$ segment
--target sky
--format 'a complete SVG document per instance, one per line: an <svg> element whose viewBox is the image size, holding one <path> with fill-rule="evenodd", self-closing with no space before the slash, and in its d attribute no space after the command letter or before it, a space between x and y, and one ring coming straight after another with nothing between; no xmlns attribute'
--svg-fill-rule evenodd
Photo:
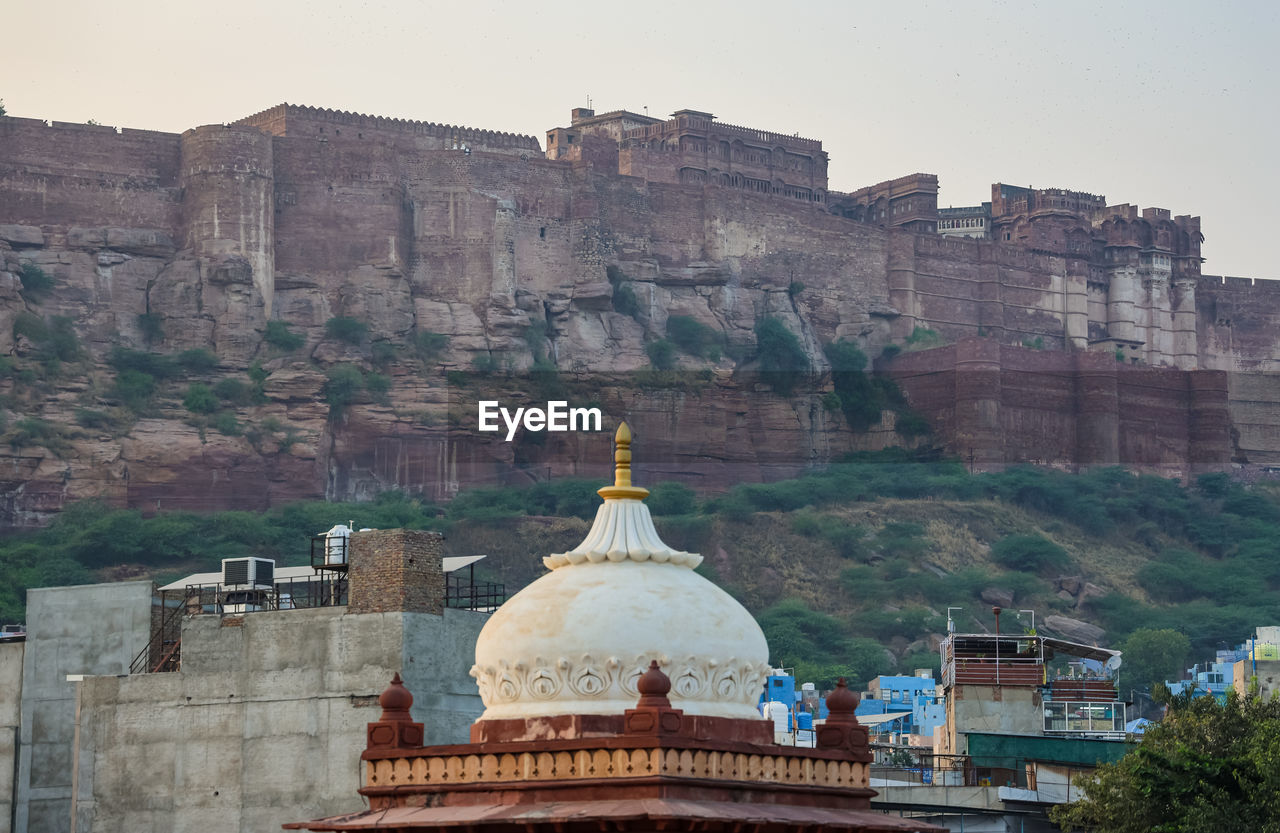
<svg viewBox="0 0 1280 833"><path fill-rule="evenodd" d="M47 0L9 4L0 59L0 94L9 115L179 132L197 125L231 121L283 102L529 134L544 142L546 129L568 124L569 109L591 103L598 112L624 108L661 117L682 108L705 110L730 123L819 139L830 156L830 187L845 191L915 172L935 173L941 181L939 205L973 205L989 199L991 182L1066 188L1105 195L1111 204L1129 203L1203 217L1205 274L1280 279L1267 242L1280 218L1280 2L1025 2L869 3L834 0L528 3L389 0L232 0L198 4L179 0Z"/></svg>

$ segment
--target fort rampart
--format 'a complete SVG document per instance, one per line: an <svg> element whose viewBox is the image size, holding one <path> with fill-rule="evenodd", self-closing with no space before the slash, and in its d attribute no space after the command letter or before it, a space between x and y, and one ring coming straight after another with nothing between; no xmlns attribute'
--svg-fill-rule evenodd
<svg viewBox="0 0 1280 833"><path fill-rule="evenodd" d="M890 366L954 452L984 461L1131 462L1173 472L1210 464L1280 464L1280 395L1271 379L1280 355L1280 289L1270 282L1198 276L1199 220L1135 209L1099 226L1080 212L1101 210L1095 204L1043 205L1046 219L1009 220L1037 242L949 238L923 231L936 178L917 174L867 189L863 217L779 190L621 174L615 143L562 161L545 159L534 137L281 104L230 125L205 126L176 134L0 117L0 351L25 351L11 330L19 311L69 316L90 354L101 362L114 345L174 352L200 346L216 352L227 374L266 362L269 411L305 438L283 454L265 455L241 439L198 437L181 426L182 411L139 423L131 434L68 461L32 448L15 453L13 475L2 488L14 517L91 493L139 506L186 488L189 508L209 494L211 506L265 489L271 500L308 496L359 497L393 485L444 495L457 486L458 454L477 470L513 463L510 450L474 447L418 413L446 408L451 392L395 366L390 407L357 407L345 423L328 421L321 399L325 368L340 362L368 363L372 342L403 346L425 331L449 337L438 369L467 368L477 357L520 371L540 352L565 373L625 374L648 367L645 343L665 337L670 316L690 316L719 334L733 355L750 357L758 318L776 316L799 338L818 370L815 389L793 402L755 396L750 425L734 416L746 403L727 355L709 366L718 381L692 403L700 418L672 423L672 469L725 459L734 422L750 434L741 454L772 453L783 471L822 462L857 444L840 421L821 412L823 344L844 338L873 355L924 334L949 348L901 356ZM336 315L358 318L370 327L364 346L349 350L325 337L325 323ZM970 359L998 367L999 396L982 400L964 393ZM282 357L262 341L270 320L284 321L307 340L302 352ZM56 290L37 304L20 294L17 275L28 261L52 276ZM33 412L70 422L75 403L66 394L28 403ZM898 224L866 214L891 192L905 202ZM1227 437L1196 419L1219 412L1221 390L1231 417ZM637 309L620 313L612 298L620 282L635 296ZM139 321L144 312L162 323L162 337L153 344ZM717 402L734 409L723 428L705 421ZM412 483L401 483L400 459L414 459ZM681 457L684 429L701 438Z"/></svg>

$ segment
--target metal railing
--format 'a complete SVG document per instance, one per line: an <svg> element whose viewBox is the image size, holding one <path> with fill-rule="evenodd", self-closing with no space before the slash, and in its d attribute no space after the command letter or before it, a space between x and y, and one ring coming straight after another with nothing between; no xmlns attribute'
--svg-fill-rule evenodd
<svg viewBox="0 0 1280 833"><path fill-rule="evenodd" d="M319 535L311 538L310 557L310 564L313 569L340 572L348 571L349 559L349 538L345 536L335 536Z"/></svg>
<svg viewBox="0 0 1280 833"><path fill-rule="evenodd" d="M483 581L476 581L467 574L449 573L445 575L446 583L445 606L451 608L490 612L494 611L506 601L505 584Z"/></svg>

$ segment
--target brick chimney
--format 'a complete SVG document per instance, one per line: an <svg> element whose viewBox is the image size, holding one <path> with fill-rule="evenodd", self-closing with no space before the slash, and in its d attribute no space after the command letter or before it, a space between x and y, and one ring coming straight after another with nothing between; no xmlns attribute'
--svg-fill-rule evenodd
<svg viewBox="0 0 1280 833"><path fill-rule="evenodd" d="M442 614L445 600L445 580L442 561L443 536L436 532L394 529L354 532L349 539L349 613L409 612Z"/></svg>

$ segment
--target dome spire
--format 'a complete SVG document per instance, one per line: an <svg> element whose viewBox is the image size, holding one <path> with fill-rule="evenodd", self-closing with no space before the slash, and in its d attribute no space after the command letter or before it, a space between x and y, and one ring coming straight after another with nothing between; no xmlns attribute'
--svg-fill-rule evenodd
<svg viewBox="0 0 1280 833"><path fill-rule="evenodd" d="M606 500L615 499L625 499L642 500L650 494L647 489L633 486L631 478L631 463L632 455L630 450L632 435L628 425L624 421L619 424L615 437L615 485L602 488L597 492Z"/></svg>
<svg viewBox="0 0 1280 833"><path fill-rule="evenodd" d="M631 451L632 433L624 421L615 434L615 484L597 490L604 502L597 510L596 519L585 540L574 549L564 553L552 554L542 561L551 570L575 564L630 561L664 563L693 568L703 560L701 555L675 550L663 543L655 528L648 509L641 501L650 494L647 489L631 485Z"/></svg>

